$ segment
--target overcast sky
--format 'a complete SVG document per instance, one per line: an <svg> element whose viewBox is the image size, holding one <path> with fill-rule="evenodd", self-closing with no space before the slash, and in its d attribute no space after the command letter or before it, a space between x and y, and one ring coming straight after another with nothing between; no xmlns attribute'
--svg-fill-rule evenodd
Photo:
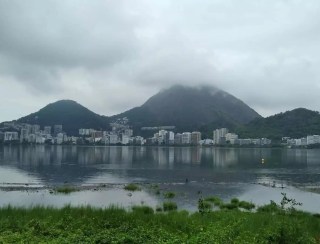
<svg viewBox="0 0 320 244"><path fill-rule="evenodd" d="M0 121L15 119L36 111L47 104L62 99L72 99L100 114L112 115L140 105L153 94L174 84L184 84L191 85L212 84L236 96L264 116L300 107L320 111L320 1L316 0L175 0L168 1L164 0L153 1L147 0L68 0L64 1L50 0L0 0Z"/></svg>

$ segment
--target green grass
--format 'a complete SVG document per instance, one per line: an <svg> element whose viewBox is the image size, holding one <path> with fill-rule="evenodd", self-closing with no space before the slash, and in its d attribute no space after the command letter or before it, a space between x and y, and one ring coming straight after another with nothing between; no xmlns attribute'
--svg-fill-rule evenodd
<svg viewBox="0 0 320 244"><path fill-rule="evenodd" d="M61 209L38 207L28 209L20 208L8 207L0 209L0 243L291 243L320 243L320 218L307 213L297 211L290 214L286 212L275 213L272 209L261 211L255 213L230 210L213 211L204 214L196 213L190 214L186 211L175 211L154 213L152 208L144 206L136 206L130 211L115 207L104 209L85 207L76 208L68 206Z"/></svg>
<svg viewBox="0 0 320 244"><path fill-rule="evenodd" d="M69 194L73 192L78 191L75 187L69 186L64 185L64 186L57 187L55 190L55 192L65 194Z"/></svg>
<svg viewBox="0 0 320 244"><path fill-rule="evenodd" d="M131 183L124 186L124 188L125 190L130 191L140 191L141 189L138 185Z"/></svg>

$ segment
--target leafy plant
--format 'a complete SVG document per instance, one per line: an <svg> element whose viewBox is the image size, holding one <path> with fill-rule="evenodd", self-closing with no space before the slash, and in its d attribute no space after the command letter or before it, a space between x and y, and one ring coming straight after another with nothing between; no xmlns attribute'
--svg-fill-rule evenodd
<svg viewBox="0 0 320 244"><path fill-rule="evenodd" d="M164 197L170 199L175 197L175 193L173 192L166 192L162 195L164 195Z"/></svg>
<svg viewBox="0 0 320 244"><path fill-rule="evenodd" d="M206 213L210 212L212 208L212 206L210 202L203 200L203 198L199 198L198 203L198 209L199 213L203 214Z"/></svg>

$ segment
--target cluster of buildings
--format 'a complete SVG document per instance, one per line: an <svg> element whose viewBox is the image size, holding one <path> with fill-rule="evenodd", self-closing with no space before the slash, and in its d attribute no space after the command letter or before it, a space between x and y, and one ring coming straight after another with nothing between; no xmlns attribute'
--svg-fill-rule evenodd
<svg viewBox="0 0 320 244"><path fill-rule="evenodd" d="M67 137L67 135L63 131L62 125L44 126L41 131L40 125L36 124L30 125L32 124L22 123L8 122L4 124L2 130L4 131L0 131L0 142L30 143L41 144L48 143L57 144L61 144L71 139Z"/></svg>
<svg viewBox="0 0 320 244"><path fill-rule="evenodd" d="M300 147L313 145L318 144L320 144L320 135L309 135L303 138L293 139L289 137L284 137L282 138L282 142L286 145L291 146L295 146Z"/></svg>
<svg viewBox="0 0 320 244"><path fill-rule="evenodd" d="M272 141L270 139L264 138L247 138L243 139L238 136L237 134L229 132L230 131L226 128L221 128L213 131L213 139L212 141L208 140L209 139L203 141L203 144L208 145L208 144L217 145L227 145L225 144L237 145L241 146L246 145L263 146L270 145Z"/></svg>
<svg viewBox="0 0 320 244"><path fill-rule="evenodd" d="M78 136L68 136L63 130L62 125L46 126L40 129L40 125L34 124L18 123L14 122L4 123L2 130L0 133L0 142L9 143L51 144L105 144L103 145L112 144L119 144L126 145L130 144L139 145L144 145L144 138L137 136L133 138L133 130L129 128L128 122L128 118L122 118L110 124L112 129L111 131L100 131L89 128L90 129L85 128L79 129L79 133Z"/></svg>
<svg viewBox="0 0 320 244"><path fill-rule="evenodd" d="M249 145L262 146L271 144L271 140L266 138L250 139L240 139L237 134L229 132L228 128L221 128L213 131L213 139L201 139L201 132L197 131L191 132L175 133L171 130L167 130L163 127L156 127L161 129L150 138L145 139L140 136L133 136L133 131L130 127L126 117L117 120L110 124L111 130L109 131L96 130L91 128L80 128L77 136L68 136L63 130L62 125L46 126L42 128L36 124L17 123L15 122L4 123L4 127L0 133L0 142L9 143L51 144L90 144L113 145L183 145L217 145ZM314 143L320 143L320 136L308 136L305 142L299 142L307 145L313 140ZM293 139L295 144L298 145L298 140L304 140L303 138L301 139ZM150 130L148 126L145 130ZM288 143L292 143L291 142L288 138Z"/></svg>
<svg viewBox="0 0 320 244"><path fill-rule="evenodd" d="M155 135L151 138L147 138L146 140L146 144L149 145L199 145L201 140L201 133L197 131L193 132L173 133L175 132L164 130L160 130L159 132L154 134Z"/></svg>

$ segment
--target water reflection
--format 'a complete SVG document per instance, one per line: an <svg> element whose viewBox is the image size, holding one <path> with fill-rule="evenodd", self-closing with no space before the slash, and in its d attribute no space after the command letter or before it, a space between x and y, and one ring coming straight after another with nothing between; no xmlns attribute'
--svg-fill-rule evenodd
<svg viewBox="0 0 320 244"><path fill-rule="evenodd" d="M37 146L6 146L0 147L0 185L13 184L45 186L68 183L83 185L110 183L121 185L130 182L159 183L164 189L180 192L175 199L180 206L190 209L196 209L199 191L205 195L217 195L224 199L238 196L249 201L259 198L264 204L281 196L278 192L285 191L296 195L298 200L305 202L308 210L312 210L320 204L320 195L303 192L291 187L300 184L320 185L320 150L291 149L233 148L191 147L122 147L48 146L41 145ZM79 192L66 196L56 195L52 196L46 192L12 192L0 191L0 206L6 203L19 204L52 204L60 206L66 203L77 204L91 204L95 206L106 206L111 203L120 203L127 206L130 201L136 204L146 199L156 205L159 199L153 195L145 192L134 194L137 198L130 198L120 185L120 188L99 192Z"/></svg>
<svg viewBox="0 0 320 244"><path fill-rule="evenodd" d="M69 146L41 146L5 146L0 148L0 165L4 165L19 169L35 175L45 182L57 183L66 181L73 182L83 182L98 177L108 183L108 179L113 178L112 182L117 182L117 177L126 182L135 179L149 181L176 181L183 182L187 177L197 181L201 180L216 181L232 181L237 180L246 182L269 176L278 177L283 181L281 174L306 174L306 178L310 177L313 181L319 181L317 173L320 173L319 162L320 150L292 149L233 148L169 147L103 147ZM265 164L261 163L263 157Z"/></svg>

